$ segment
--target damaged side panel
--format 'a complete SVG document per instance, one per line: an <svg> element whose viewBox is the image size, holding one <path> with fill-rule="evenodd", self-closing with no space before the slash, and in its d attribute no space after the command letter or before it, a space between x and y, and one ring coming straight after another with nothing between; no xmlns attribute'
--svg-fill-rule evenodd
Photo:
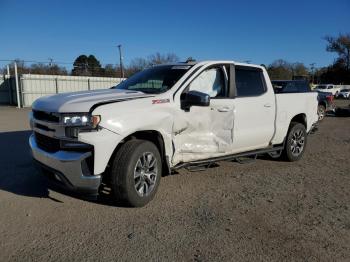
<svg viewBox="0 0 350 262"><path fill-rule="evenodd" d="M137 131L150 130L158 131L163 137L165 148L165 153L169 160L170 167L174 166L179 163L219 156L232 152L234 113L234 108L231 100L227 99L212 99L209 107L199 107L195 106L191 107L190 111L186 112L179 107L175 107L169 103L162 103L160 104L152 103L151 99L145 98L140 100L129 101L129 106L127 110L123 107L123 103L108 104L100 106L94 110L93 114L101 114L103 109L104 116L101 121L101 126L123 137L125 137ZM142 120L142 125L139 124Z"/></svg>
<svg viewBox="0 0 350 262"><path fill-rule="evenodd" d="M233 127L234 119L233 106L228 105L231 101L223 100L211 100L211 107L191 107L190 112L178 111L174 118L173 131L173 136L174 152L172 164L175 165L181 162L185 162L208 158L229 153L232 149L233 135Z"/></svg>

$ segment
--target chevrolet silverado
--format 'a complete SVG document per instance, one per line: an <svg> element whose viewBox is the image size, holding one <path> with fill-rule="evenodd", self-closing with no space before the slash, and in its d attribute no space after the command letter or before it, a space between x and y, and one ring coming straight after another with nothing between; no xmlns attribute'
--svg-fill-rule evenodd
<svg viewBox="0 0 350 262"><path fill-rule="evenodd" d="M232 160L244 156L253 156L265 154L291 161L299 160L305 151L308 133L311 132L318 119L317 112L317 92L275 94L267 72L264 67L230 61L205 61L197 62L178 63L155 66L137 73L111 89L65 93L39 98L33 103L30 115L30 123L33 130L29 142L34 160L42 166L56 182L72 190L98 195L102 186L109 187L115 199L120 200L131 206L144 206L153 198L160 183L161 177L183 167L203 166L222 160Z"/></svg>

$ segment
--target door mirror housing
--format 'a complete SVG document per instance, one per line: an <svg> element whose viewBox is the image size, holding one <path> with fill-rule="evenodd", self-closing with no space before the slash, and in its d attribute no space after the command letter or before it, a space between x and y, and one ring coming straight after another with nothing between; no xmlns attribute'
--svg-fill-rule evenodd
<svg viewBox="0 0 350 262"><path fill-rule="evenodd" d="M199 106L206 107L210 105L210 97L209 95L198 91L193 90L186 93L182 93L180 97L181 103L181 108L185 110L185 111L189 111L190 107L193 106Z"/></svg>

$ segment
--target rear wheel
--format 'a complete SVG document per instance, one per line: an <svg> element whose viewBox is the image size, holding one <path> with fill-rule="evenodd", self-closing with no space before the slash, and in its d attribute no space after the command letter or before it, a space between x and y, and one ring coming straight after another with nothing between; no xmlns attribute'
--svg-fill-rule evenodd
<svg viewBox="0 0 350 262"><path fill-rule="evenodd" d="M318 112L317 110L318 116L318 120L321 121L323 120L326 114L326 109L324 105L318 105Z"/></svg>
<svg viewBox="0 0 350 262"><path fill-rule="evenodd" d="M138 207L144 206L153 199L154 195L155 195L159 185L162 173L162 164L159 152L156 146L152 142L141 140L130 140L120 147L116 155L112 165L111 174L112 189L117 201L121 201L129 206Z"/></svg>
<svg viewBox="0 0 350 262"><path fill-rule="evenodd" d="M307 139L307 135L305 126L303 124L295 122L292 122L289 129L286 140L285 145L283 152L283 155L285 159L292 162L295 161L299 160L302 156L304 152L306 145Z"/></svg>

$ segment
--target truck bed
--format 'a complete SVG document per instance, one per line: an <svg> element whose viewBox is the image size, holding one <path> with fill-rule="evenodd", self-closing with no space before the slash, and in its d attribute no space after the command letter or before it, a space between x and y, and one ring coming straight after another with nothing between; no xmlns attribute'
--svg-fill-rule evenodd
<svg viewBox="0 0 350 262"><path fill-rule="evenodd" d="M283 142L286 133L290 122L293 117L300 114L304 115L306 118L307 127L306 128L308 133L311 129L312 125L316 123L318 119L317 112L317 92L306 92L304 93L281 93L275 95L276 99L276 109L275 134L272 140L272 144L279 144Z"/></svg>

